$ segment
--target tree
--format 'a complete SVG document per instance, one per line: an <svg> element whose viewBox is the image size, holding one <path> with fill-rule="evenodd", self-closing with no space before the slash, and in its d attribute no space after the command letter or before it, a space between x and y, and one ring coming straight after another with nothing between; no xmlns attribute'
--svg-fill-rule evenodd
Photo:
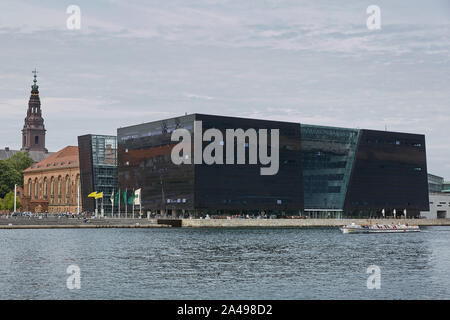
<svg viewBox="0 0 450 320"><path fill-rule="evenodd" d="M14 185L16 184L20 185L21 184L21 180L23 180L21 173L15 170L13 166L6 160L0 160L0 198L1 198L5 197L7 193L14 189Z"/></svg>
<svg viewBox="0 0 450 320"><path fill-rule="evenodd" d="M8 192L14 190L14 185L16 184L23 187L23 176L22 171L26 169L31 166L34 162L30 157L28 152L18 152L8 159L0 160L0 198L5 197Z"/></svg>
<svg viewBox="0 0 450 320"><path fill-rule="evenodd" d="M34 161L30 156L27 150L22 152L18 152L8 159L5 161L9 162L14 169L21 174L21 181L17 184L23 187L23 176L22 172L26 169L30 167L34 162Z"/></svg>
<svg viewBox="0 0 450 320"><path fill-rule="evenodd" d="M15 210L14 209L14 193L15 192L12 191L8 192L3 200L3 205L4 209L11 211ZM16 209L20 208L21 206L19 199L16 196Z"/></svg>

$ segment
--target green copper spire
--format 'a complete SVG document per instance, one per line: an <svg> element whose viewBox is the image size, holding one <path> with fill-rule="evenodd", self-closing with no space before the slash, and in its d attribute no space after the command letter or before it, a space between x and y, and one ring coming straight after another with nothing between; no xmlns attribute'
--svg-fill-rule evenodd
<svg viewBox="0 0 450 320"><path fill-rule="evenodd" d="M37 83L37 76L38 70L37 72L36 67L34 71L31 72L34 74L34 79L33 81L34 83L31 87L34 92L36 90L37 91L39 87L36 83Z"/></svg>

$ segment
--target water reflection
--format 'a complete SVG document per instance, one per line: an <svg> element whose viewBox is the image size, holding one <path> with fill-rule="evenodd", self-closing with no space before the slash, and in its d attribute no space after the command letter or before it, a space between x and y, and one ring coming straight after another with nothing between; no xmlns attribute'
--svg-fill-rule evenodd
<svg viewBox="0 0 450 320"><path fill-rule="evenodd" d="M343 235L336 229L327 228L293 229L147 229L53 230L1 230L0 299L7 299L247 299L448 299L450 279L447 272L450 266L450 227L430 227L419 233L403 234L377 234ZM66 267L72 263L81 267L81 290L68 290L66 286ZM368 290L366 286L366 268L373 263L381 268L381 290Z"/></svg>

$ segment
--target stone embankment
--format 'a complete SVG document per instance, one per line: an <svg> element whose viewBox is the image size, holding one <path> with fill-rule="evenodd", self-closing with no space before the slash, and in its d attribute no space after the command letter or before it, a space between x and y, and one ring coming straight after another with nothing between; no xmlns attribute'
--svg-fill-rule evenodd
<svg viewBox="0 0 450 320"><path fill-rule="evenodd" d="M182 219L182 227L337 227L353 223L358 224L404 224L424 226L450 226L450 219L229 219Z"/></svg>
<svg viewBox="0 0 450 320"><path fill-rule="evenodd" d="M193 228L212 227L228 228L239 227L320 227L337 227L353 223L358 224L404 224L424 226L450 226L450 219L229 219L133 219L121 219L115 218L89 219L87 223L84 219L69 218L47 217L42 219L25 217L9 217L8 219L0 218L0 229L43 229L76 228L150 228L173 227L189 227Z"/></svg>
<svg viewBox="0 0 450 320"><path fill-rule="evenodd" d="M49 229L72 228L150 228L171 227L170 223L166 224L155 219L104 219L88 219L87 223L84 219L60 217L62 218L54 217L49 217L40 219L32 217L9 217L8 219L2 218L0 220L0 229Z"/></svg>

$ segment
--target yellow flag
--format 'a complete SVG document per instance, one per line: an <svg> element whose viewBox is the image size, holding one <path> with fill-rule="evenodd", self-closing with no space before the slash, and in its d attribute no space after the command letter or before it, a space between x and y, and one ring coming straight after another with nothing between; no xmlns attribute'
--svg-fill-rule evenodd
<svg viewBox="0 0 450 320"><path fill-rule="evenodd" d="M97 192L93 192L89 194L88 197L96 197L97 196Z"/></svg>
<svg viewBox="0 0 450 320"><path fill-rule="evenodd" d="M97 193L95 196L95 199L103 198L103 192L99 192L101 193Z"/></svg>

